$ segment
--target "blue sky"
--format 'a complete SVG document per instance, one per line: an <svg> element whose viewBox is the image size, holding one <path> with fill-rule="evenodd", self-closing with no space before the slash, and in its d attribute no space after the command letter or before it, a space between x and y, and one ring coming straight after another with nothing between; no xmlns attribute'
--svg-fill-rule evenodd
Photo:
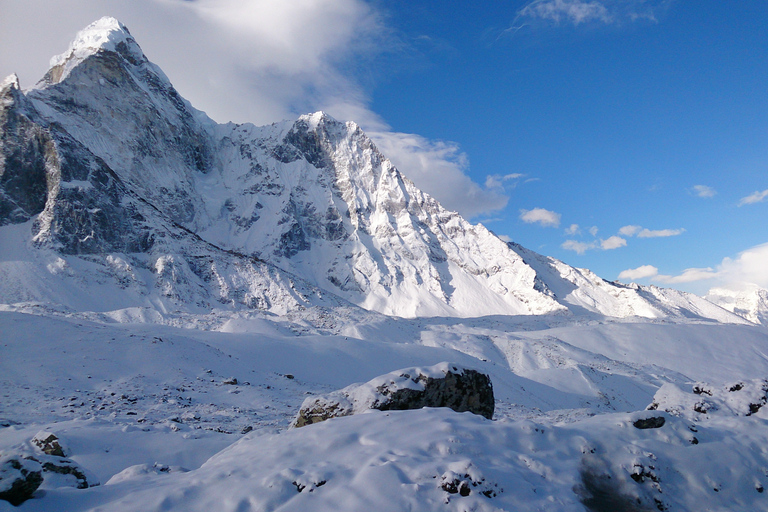
<svg viewBox="0 0 768 512"><path fill-rule="evenodd" d="M358 121L405 174L452 209L529 248L591 270L606 279L658 284L703 293L711 286L746 280L768 288L768 93L768 2L753 0L737 2L662 0L556 0L488 2L479 6L457 1L269 0L137 0L131 3L106 0L0 0L0 75L18 72L25 87L31 85L45 72L50 56L63 52L77 30L105 14L124 21L150 58L162 67L183 95L218 121L266 123L321 108L340 119Z"/></svg>
<svg viewBox="0 0 768 512"><path fill-rule="evenodd" d="M394 19L421 51L422 64L400 73L373 94L372 108L398 129L437 139L457 141L470 160L468 175L482 184L488 175L524 175L501 183L510 199L504 210L477 216L491 229L526 246L614 280L624 270L653 265L662 274L677 276L688 268L716 268L722 259L768 241L767 203L738 206L743 197L768 188L768 34L768 3L676 2L558 2L540 2L536 4L493 2L493 7L478 9L464 2L388 2ZM542 221L529 224L521 220L520 211L540 208L560 214L558 226ZM576 6L604 6L609 16L580 19L569 15ZM619 233L624 226L639 226L650 231L640 238ZM700 291L710 283L674 283L679 287ZM553 11L535 11L549 3Z"/></svg>

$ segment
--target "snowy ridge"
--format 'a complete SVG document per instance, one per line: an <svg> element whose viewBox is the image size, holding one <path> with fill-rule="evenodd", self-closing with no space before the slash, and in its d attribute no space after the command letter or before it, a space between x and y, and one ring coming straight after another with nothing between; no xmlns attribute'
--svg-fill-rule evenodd
<svg viewBox="0 0 768 512"><path fill-rule="evenodd" d="M543 256L514 243L510 243L509 247L522 257L528 265L535 269L540 286L554 294L559 302L575 312L587 312L622 318L636 316L650 318L682 317L687 318L707 318L721 322L744 323L744 318L738 316L714 303L692 294L672 289L666 289L653 286L641 286L633 283L628 285L604 280L589 270L572 267L554 258Z"/></svg>

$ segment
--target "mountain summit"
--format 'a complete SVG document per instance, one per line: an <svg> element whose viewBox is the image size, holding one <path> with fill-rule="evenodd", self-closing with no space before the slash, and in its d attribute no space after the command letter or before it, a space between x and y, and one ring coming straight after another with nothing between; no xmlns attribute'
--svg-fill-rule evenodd
<svg viewBox="0 0 768 512"><path fill-rule="evenodd" d="M17 236L31 244L23 266L30 279L0 286L4 300L51 300L40 280L54 267L64 289L95 281L115 289L116 302L90 308L143 305L161 310L219 306L264 308L278 313L309 305L353 303L366 309L396 316L455 316L568 314L659 317L672 315L740 322L744 319L697 297L677 291L609 283L592 274L499 239L481 225L472 225L455 212L448 211L395 168L355 122L342 123L321 112L266 126L217 124L182 98L162 71L146 58L126 27L113 18L103 18L80 32L67 51L51 60L51 69L37 85L23 93L12 79L4 82L0 120L0 225L15 225ZM70 294L58 293L58 300L78 309Z"/></svg>

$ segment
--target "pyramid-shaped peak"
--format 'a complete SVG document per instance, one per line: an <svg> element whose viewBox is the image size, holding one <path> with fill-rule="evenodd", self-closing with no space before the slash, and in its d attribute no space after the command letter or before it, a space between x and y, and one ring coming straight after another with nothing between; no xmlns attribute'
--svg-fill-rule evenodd
<svg viewBox="0 0 768 512"><path fill-rule="evenodd" d="M50 62L51 69L60 69L59 78L53 82L61 80L74 66L88 57L102 51L108 51L120 53L123 57L135 63L142 62L145 58L141 49L125 25L113 17L105 16L79 31L75 38L70 44L67 51L52 58Z"/></svg>

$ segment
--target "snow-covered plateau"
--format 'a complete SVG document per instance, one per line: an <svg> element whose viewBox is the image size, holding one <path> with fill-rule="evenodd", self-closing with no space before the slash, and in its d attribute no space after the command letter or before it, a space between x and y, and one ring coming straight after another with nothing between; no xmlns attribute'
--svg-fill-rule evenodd
<svg viewBox="0 0 768 512"><path fill-rule="evenodd" d="M29 484L29 500L0 500L0 510L357 511L768 511L768 296L766 290L713 290L706 299L674 290L616 283L503 240L447 210L398 171L356 124L340 122L321 112L267 126L217 124L187 103L119 21L104 17L81 32L38 84L24 90L14 75L0 83L0 498ZM488 376L492 385L492 418L442 407L401 410L370 409L388 384L417 392L450 367ZM301 404L328 403L330 396L349 401L345 415L292 429Z"/></svg>

